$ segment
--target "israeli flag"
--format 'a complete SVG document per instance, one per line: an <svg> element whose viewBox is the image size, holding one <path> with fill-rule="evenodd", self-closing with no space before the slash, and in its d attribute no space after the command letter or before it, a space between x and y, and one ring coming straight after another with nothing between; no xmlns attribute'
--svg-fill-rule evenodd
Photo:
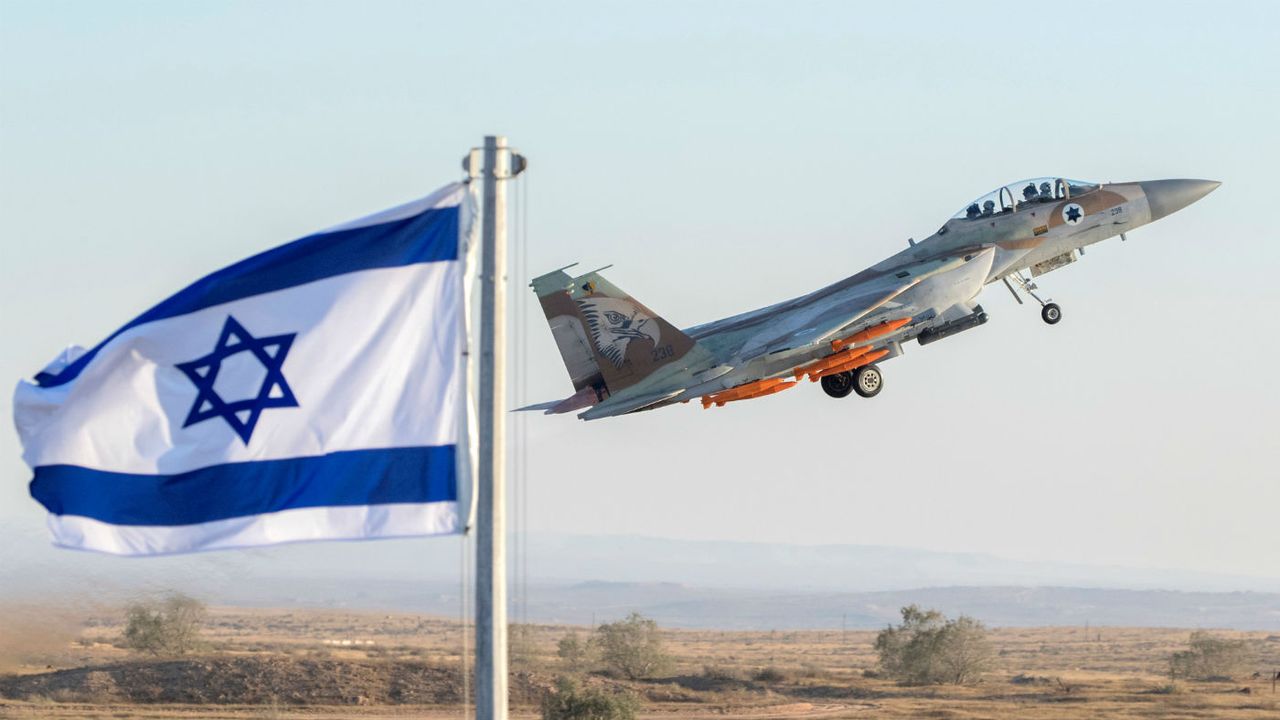
<svg viewBox="0 0 1280 720"><path fill-rule="evenodd" d="M34 471L30 494L47 509L55 545L126 555L147 555L307 541L461 533L469 512L465 478L470 459L466 414L466 267L475 204L468 186L454 183L416 202L300 239L210 274L140 315L92 349L71 348L30 382L19 382L13 407L26 461Z"/></svg>

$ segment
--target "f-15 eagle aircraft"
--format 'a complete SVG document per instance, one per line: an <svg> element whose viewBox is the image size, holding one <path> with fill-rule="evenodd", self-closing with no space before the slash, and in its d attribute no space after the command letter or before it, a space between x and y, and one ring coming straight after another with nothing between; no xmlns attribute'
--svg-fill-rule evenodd
<svg viewBox="0 0 1280 720"><path fill-rule="evenodd" d="M796 388L806 376L832 397L876 396L884 384L877 363L902 355L904 343L913 339L923 346L986 323L987 315L975 300L986 285L1001 281L1022 305L1021 292L1040 303L1042 319L1052 326L1062 318L1060 307L1037 296L1034 278L1076 261L1085 247L1165 217L1204 197L1220 185L1217 181L1181 179L1101 184L1049 177L1016 182L988 193L956 213L934 234L862 272L798 298L681 331L594 271L575 277L565 272L571 265L533 279L531 286L539 299L575 389L569 398L523 408L553 414L584 410L577 417L588 420L635 412L698 399L704 409Z"/></svg>

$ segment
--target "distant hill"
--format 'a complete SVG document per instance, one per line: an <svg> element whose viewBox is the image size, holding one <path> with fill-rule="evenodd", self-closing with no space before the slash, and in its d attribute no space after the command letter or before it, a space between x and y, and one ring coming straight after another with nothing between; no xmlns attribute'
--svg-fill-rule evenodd
<svg viewBox="0 0 1280 720"><path fill-rule="evenodd" d="M780 593L731 588L708 588L669 583L586 582L578 584L530 584L526 603L513 592L511 618L515 621L585 625L614 620L636 610L668 627L753 630L850 629L876 629L898 618L899 608L914 603L953 614L966 613L994 626L1049 626L1070 625L1211 628L1280 631L1280 594L1248 592L1227 593L1058 587L935 587L859 593L803 591ZM225 596L205 595L214 602L269 607L294 605L331 608L397 610L457 617L461 587L457 582L385 580L365 581L356 585L313 580L260 585Z"/></svg>
<svg viewBox="0 0 1280 720"><path fill-rule="evenodd" d="M1222 593L1056 587L941 587L862 593L819 593L759 594L746 591L697 589L680 586L595 583L554 588L530 589L528 607L529 619L581 623L614 619L633 608L671 627L777 630L840 628L878 628L899 618L899 608L914 603L953 614L966 613L994 626L1109 625L1114 626L1227 627L1245 630L1280 630L1280 593Z"/></svg>
<svg viewBox="0 0 1280 720"><path fill-rule="evenodd" d="M981 554L856 545L807 546L742 542L704 542L641 537L531 534L527 539L528 599L518 610L531 621L581 623L611 619L636 609L672 627L774 629L879 627L895 618L899 607L915 602L952 613L965 612L994 625L1126 625L1280 630L1280 578L1245 577L1169 569L1148 569L1019 561ZM51 549L42 535L6 533L15 540L0 550L0 600L53 598L76 603L110 603L150 590L180 589L221 605L308 606L406 610L453 616L459 614L461 554L458 539L312 544L150 559L127 559Z"/></svg>
<svg viewBox="0 0 1280 720"><path fill-rule="evenodd" d="M601 580L621 582L674 582L698 586L785 590L866 592L936 586L1063 586L1202 591L1241 591L1280 592L1280 577L1255 577L1171 569L1122 567L1014 560L987 554L937 551L885 546L851 545L804 545L727 541L695 541L635 536L585 536L538 533L530 536L528 558L531 578L542 580Z"/></svg>

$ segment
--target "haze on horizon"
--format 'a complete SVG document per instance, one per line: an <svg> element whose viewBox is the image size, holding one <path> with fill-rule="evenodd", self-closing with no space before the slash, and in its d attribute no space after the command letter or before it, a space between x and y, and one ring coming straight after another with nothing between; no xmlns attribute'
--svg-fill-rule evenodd
<svg viewBox="0 0 1280 720"><path fill-rule="evenodd" d="M4 2L0 20L0 296L4 340L0 377L29 377L67 344L91 345L142 310L208 271L293 238L422 195L460 176L459 158L487 132L502 132L528 156L528 276L578 261L588 268L614 263L609 278L679 327L774 303L859 271L933 230L956 209L998 185L1041 174L1105 181L1198 177L1224 181L1221 189L1181 213L1089 250L1080 263L1041 278L1042 290L1063 306L1064 321L1052 329L994 285L981 296L989 324L885 364L886 389L877 399L832 401L814 387L704 413L692 405L587 424L569 417L528 417L528 528L537 531L815 544L883 545L987 553L1015 559L1280 577L1275 551L1280 342L1272 327L1280 307L1280 247L1271 219L1276 183L1280 8L1269 4L1067 3L1050 25L1003 2L962 6L739 3L728 5L575 3L551 12L529 6L322 5L302 2L193 4ZM20 560L90 583L71 554L44 547L20 558L8 554L45 538L43 509L30 499L15 433L0 434L0 573ZM527 337L526 387L512 405L566 396L569 384L544 320L528 301L518 327ZM358 564L406 573L413 557L367 544ZM187 573L214 566L230 573L251 554L218 553L191 558ZM253 564L288 563L289 549L252 550ZM420 552L458 554L456 541L424 540Z"/></svg>

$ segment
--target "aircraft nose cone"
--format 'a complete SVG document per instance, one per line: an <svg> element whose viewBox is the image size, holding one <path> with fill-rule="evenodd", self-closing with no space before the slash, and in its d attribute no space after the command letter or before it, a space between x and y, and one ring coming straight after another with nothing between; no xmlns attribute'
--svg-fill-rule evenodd
<svg viewBox="0 0 1280 720"><path fill-rule="evenodd" d="M1146 181L1138 183L1148 199L1152 222L1173 213L1195 202L1214 190L1222 183L1217 181L1193 179L1171 179L1167 180Z"/></svg>

